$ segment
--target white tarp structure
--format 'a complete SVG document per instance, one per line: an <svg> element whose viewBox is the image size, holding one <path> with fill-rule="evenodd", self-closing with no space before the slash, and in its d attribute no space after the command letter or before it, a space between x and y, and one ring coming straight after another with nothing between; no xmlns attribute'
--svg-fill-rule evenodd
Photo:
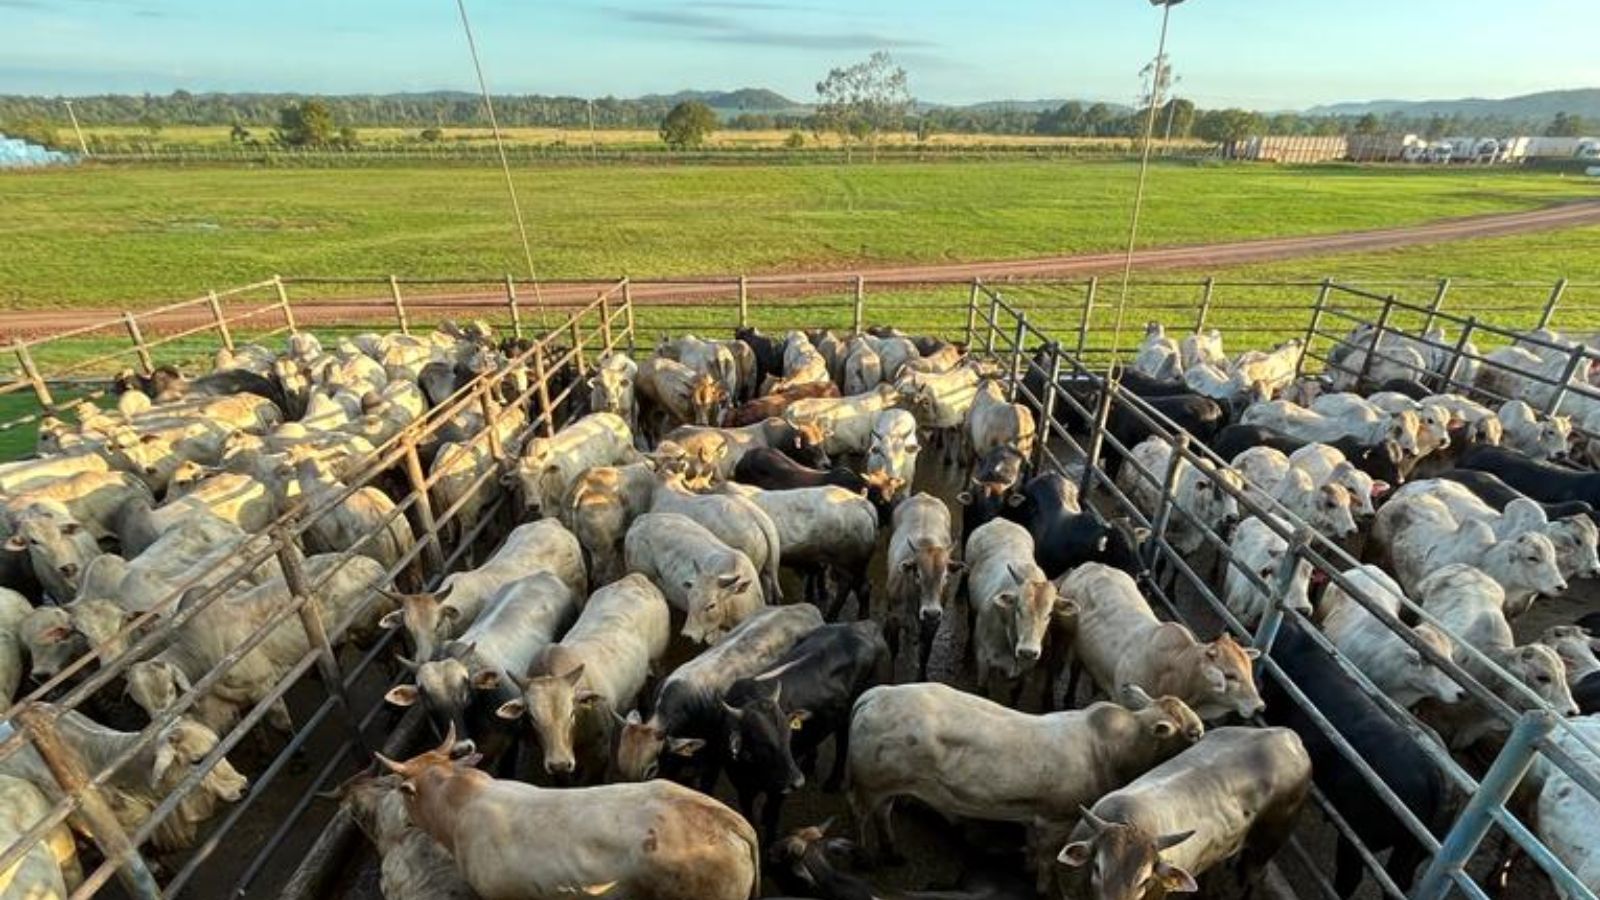
<svg viewBox="0 0 1600 900"><path fill-rule="evenodd" d="M17 138L11 138L0 133L0 168L15 168L70 164L76 162L76 157L72 154L47 149Z"/></svg>

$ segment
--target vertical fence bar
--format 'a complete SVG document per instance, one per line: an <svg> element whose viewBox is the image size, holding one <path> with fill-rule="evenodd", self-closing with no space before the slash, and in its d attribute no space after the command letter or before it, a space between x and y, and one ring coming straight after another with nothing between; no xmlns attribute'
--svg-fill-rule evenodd
<svg viewBox="0 0 1600 900"><path fill-rule="evenodd" d="M738 278L737 292L738 314L738 326L742 328L749 327L748 302L748 279L746 275L741 274Z"/></svg>
<svg viewBox="0 0 1600 900"><path fill-rule="evenodd" d="M399 283L396 276L390 275L389 280L392 302L401 334L410 334L408 320Z"/></svg>
<svg viewBox="0 0 1600 900"><path fill-rule="evenodd" d="M1053 341L1045 347L1051 358L1049 372L1040 374L1047 379L1040 399L1041 407L1041 415L1036 427L1036 445L1037 455L1035 463L1035 471L1043 471L1048 452L1048 445L1053 435L1053 419L1057 396L1061 367L1062 352L1059 343Z"/></svg>
<svg viewBox="0 0 1600 900"><path fill-rule="evenodd" d="M1428 864L1411 896L1415 900L1444 900L1449 891L1451 878L1461 870L1493 825L1492 810L1502 806L1525 775L1533 762L1538 742L1546 738L1554 726L1554 716L1548 711L1534 710L1524 713L1513 728L1510 737L1445 837L1439 850Z"/></svg>
<svg viewBox="0 0 1600 900"><path fill-rule="evenodd" d="M981 287L981 279L973 278L969 294L965 327L965 343L969 350L975 340L976 319L977 315L979 295Z"/></svg>
<svg viewBox="0 0 1600 900"><path fill-rule="evenodd" d="M863 275L855 275L854 292L853 321L853 330L855 334L860 334L864 331L865 303L865 280Z"/></svg>
<svg viewBox="0 0 1600 900"><path fill-rule="evenodd" d="M497 422L500 415L500 409L491 394L491 387L486 381L479 393L479 407L484 418L488 447L492 458L498 463L504 459L504 450L502 438Z"/></svg>
<svg viewBox="0 0 1600 900"><path fill-rule="evenodd" d="M130 895L138 900L159 900L161 893L155 879L138 850L132 844L102 792L90 784L90 776L77 752L64 741L57 730L51 712L43 705L28 702L14 711L15 718L29 736L42 759L65 795L78 798L78 812L93 840L106 860L119 863L118 878Z"/></svg>
<svg viewBox="0 0 1600 900"><path fill-rule="evenodd" d="M135 315L130 312L124 312L123 317L125 327L134 346L143 371L147 375L154 371L154 366L152 358Z"/></svg>
<svg viewBox="0 0 1600 900"><path fill-rule="evenodd" d="M635 312L631 287L631 280L625 276L622 282L623 301L625 308L625 323L627 331L627 338L626 347L631 358L636 352L636 341Z"/></svg>
<svg viewBox="0 0 1600 900"><path fill-rule="evenodd" d="M1451 286L1451 279L1447 277L1440 279L1437 289L1428 309L1422 328L1423 335L1432 329L1437 316L1441 310Z"/></svg>
<svg viewBox="0 0 1600 900"><path fill-rule="evenodd" d="M512 274L506 273L505 280L506 298L511 318L514 338L522 338L523 329L518 299Z"/></svg>
<svg viewBox="0 0 1600 900"><path fill-rule="evenodd" d="M985 334L985 356L992 360L995 354L996 333L998 329L997 323L1000 301L999 292L991 291Z"/></svg>
<svg viewBox="0 0 1600 900"><path fill-rule="evenodd" d="M371 757L371 750L360 726L360 718L345 689L343 676L321 616L320 606L304 567L304 562L288 528L282 524L273 530L273 538L278 543L277 554L291 598L295 601L305 600L299 605L298 614L310 647L317 649L317 666L325 688L341 709L361 758Z"/></svg>
<svg viewBox="0 0 1600 900"><path fill-rule="evenodd" d="M411 490L416 498L414 506L424 535L422 553L430 572L444 572L445 554L439 540L437 526L425 475L416 446L415 434L407 434L403 440L404 454L404 463Z"/></svg>
<svg viewBox="0 0 1600 900"><path fill-rule="evenodd" d="M1021 384L1023 347L1027 332L1027 321L1025 316L1019 313L1012 336L1011 357L1010 362L1009 395L1008 402L1016 403Z"/></svg>
<svg viewBox="0 0 1600 900"><path fill-rule="evenodd" d="M1442 390L1448 390L1456 385L1456 376L1464 354L1471 337L1477 326L1477 318L1473 316L1468 318L1458 338L1453 350L1451 359L1444 372Z"/></svg>
<svg viewBox="0 0 1600 900"><path fill-rule="evenodd" d="M1167 545L1166 533L1172 510L1176 482L1185 461L1184 454L1190 443L1188 432L1180 430L1176 435L1163 481L1162 493L1155 516L1152 521L1152 536L1154 540L1149 543L1149 551L1145 566L1154 572L1158 562L1157 555L1161 547ZM1133 464L1130 459L1123 464Z"/></svg>
<svg viewBox="0 0 1600 900"><path fill-rule="evenodd" d="M1331 291L1332 285L1331 279L1325 278L1321 283L1308 326L1305 340L1302 351L1297 360L1295 374L1297 379L1302 376L1307 355L1312 350Z"/></svg>
<svg viewBox="0 0 1600 900"><path fill-rule="evenodd" d="M613 338L611 326L611 313L610 288L600 294L598 299L600 319L599 323L602 341L601 356L607 355L613 350Z"/></svg>
<svg viewBox="0 0 1600 900"><path fill-rule="evenodd" d="M42 410L49 410L54 404L52 395L47 384L40 374L37 368L26 343L19 338L14 341L14 351L24 375L30 383Z"/></svg>
<svg viewBox="0 0 1600 900"><path fill-rule="evenodd" d="M1579 368L1586 360L1587 348L1582 344L1577 344L1572 349L1559 381L1554 387L1553 392L1545 410L1546 415L1555 415L1559 410L1560 406L1566 395L1568 389Z"/></svg>
<svg viewBox="0 0 1600 900"><path fill-rule="evenodd" d="M296 321L286 287L281 275L273 275L273 281L279 301L278 305L282 313L285 324L290 334L295 334L298 330Z"/></svg>
<svg viewBox="0 0 1600 900"><path fill-rule="evenodd" d="M583 339L578 316L574 315L570 325L570 333L574 351L574 365L580 381L586 373Z"/></svg>
<svg viewBox="0 0 1600 900"><path fill-rule="evenodd" d="M1078 330L1075 356L1081 363L1086 347L1086 342L1091 320L1092 311L1097 297L1098 281L1098 276L1091 276L1087 286L1084 304Z"/></svg>
<svg viewBox="0 0 1600 900"><path fill-rule="evenodd" d="M1090 444L1086 454L1084 471L1079 496L1088 497L1094 488L1094 475L1102 454L1106 427L1114 398L1120 387L1115 380L1107 379L1102 386L1094 421L1090 436Z"/></svg>
<svg viewBox="0 0 1600 900"><path fill-rule="evenodd" d="M1561 278L1555 284L1542 311L1536 328L1541 329L1547 328L1557 307L1562 299L1568 286L1568 278Z"/></svg>
<svg viewBox="0 0 1600 900"><path fill-rule="evenodd" d="M208 294L208 303L220 338L224 348L230 351L234 350L235 345L217 294L215 290L210 290Z"/></svg>
<svg viewBox="0 0 1600 900"><path fill-rule="evenodd" d="M1194 328L1194 333L1199 334L1204 328L1211 308L1215 284L1214 276L1208 276L1203 284L1201 301Z"/></svg>
<svg viewBox="0 0 1600 900"><path fill-rule="evenodd" d="M554 417L549 390L548 370L545 358L545 344L542 339L536 346L533 354L534 368L540 412L540 416L543 422L543 429L546 437L552 437L555 432L553 421Z"/></svg>
<svg viewBox="0 0 1600 900"><path fill-rule="evenodd" d="M1372 339L1365 358L1356 379L1356 384L1360 386L1366 382L1378 352L1382 338L1388 329L1388 325L1393 309L1395 301L1394 295L1389 295L1386 299L1375 326Z"/></svg>
<svg viewBox="0 0 1600 900"><path fill-rule="evenodd" d="M1264 656L1270 653L1285 616L1285 602L1297 573L1303 552L1310 543L1311 531L1301 527L1296 532L1274 576L1272 587L1273 592L1271 604L1262 619L1253 638L1253 645ZM1258 673L1261 679L1265 679L1265 666Z"/></svg>

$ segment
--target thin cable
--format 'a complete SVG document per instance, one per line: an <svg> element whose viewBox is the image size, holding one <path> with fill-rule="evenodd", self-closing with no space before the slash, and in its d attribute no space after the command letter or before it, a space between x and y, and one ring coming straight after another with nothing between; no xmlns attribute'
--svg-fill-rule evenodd
<svg viewBox="0 0 1600 900"><path fill-rule="evenodd" d="M1128 240L1114 325L1114 337L1108 372L1109 377L1116 364L1120 350L1120 340L1129 288L1138 228L1156 116L1157 84L1153 84L1145 125L1144 138ZM1154 80L1158 82L1165 49L1171 7L1173 2L1163 3L1163 14L1157 53Z"/></svg>
<svg viewBox="0 0 1600 900"><path fill-rule="evenodd" d="M498 124L465 6L465 0L456 0L470 52L491 126L511 205L525 257L539 318L541 328L547 328L546 313L527 230L524 221L504 145L502 134Z"/></svg>

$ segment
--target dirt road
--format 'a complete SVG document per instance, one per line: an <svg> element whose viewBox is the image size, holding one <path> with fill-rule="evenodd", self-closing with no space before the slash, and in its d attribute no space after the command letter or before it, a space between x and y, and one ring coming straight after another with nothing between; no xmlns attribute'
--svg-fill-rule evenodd
<svg viewBox="0 0 1600 900"><path fill-rule="evenodd" d="M1136 251L1133 263L1138 270L1201 269L1331 254L1383 250L1407 246L1555 230L1600 223L1600 200L1579 200L1522 212L1458 218L1405 227L1189 246L1159 247ZM833 290L860 274L875 286L981 278L992 280L1027 277L1083 276L1120 271L1125 258L1118 252L955 263L901 265L749 275L749 284L764 295L800 295L823 290L821 282ZM17 337L44 335L112 320L121 310L107 307L0 312L0 334ZM732 276L707 276L635 283L632 293L636 301L665 304L690 302L714 294L732 296ZM301 324L334 324L393 316L391 300L387 296L364 299L342 298L295 306ZM504 293L498 289L406 295L406 308L415 315L468 314L475 308L504 308ZM542 301L549 306L572 306L593 300L596 284L552 281L542 285ZM144 323L145 330L170 331L208 322L210 313L200 305ZM295 294L302 296L315 288L298 287Z"/></svg>

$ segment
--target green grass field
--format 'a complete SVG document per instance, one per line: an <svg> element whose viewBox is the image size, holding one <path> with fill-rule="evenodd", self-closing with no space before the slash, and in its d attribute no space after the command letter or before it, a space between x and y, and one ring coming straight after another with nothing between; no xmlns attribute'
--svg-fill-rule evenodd
<svg viewBox="0 0 1600 900"><path fill-rule="evenodd" d="M286 169L87 167L72 171L0 175L0 308L151 304L262 278L270 273L438 276L523 270L500 174L489 168ZM1123 243L1135 168L1125 163L999 162L994 163L775 167L618 167L523 169L516 176L541 276L670 275L792 269L860 263L967 260L1110 250ZM1590 185L1548 174L1489 171L1169 164L1152 170L1142 236L1147 244L1176 244L1402 225L1451 216L1519 210L1594 193Z"/></svg>

